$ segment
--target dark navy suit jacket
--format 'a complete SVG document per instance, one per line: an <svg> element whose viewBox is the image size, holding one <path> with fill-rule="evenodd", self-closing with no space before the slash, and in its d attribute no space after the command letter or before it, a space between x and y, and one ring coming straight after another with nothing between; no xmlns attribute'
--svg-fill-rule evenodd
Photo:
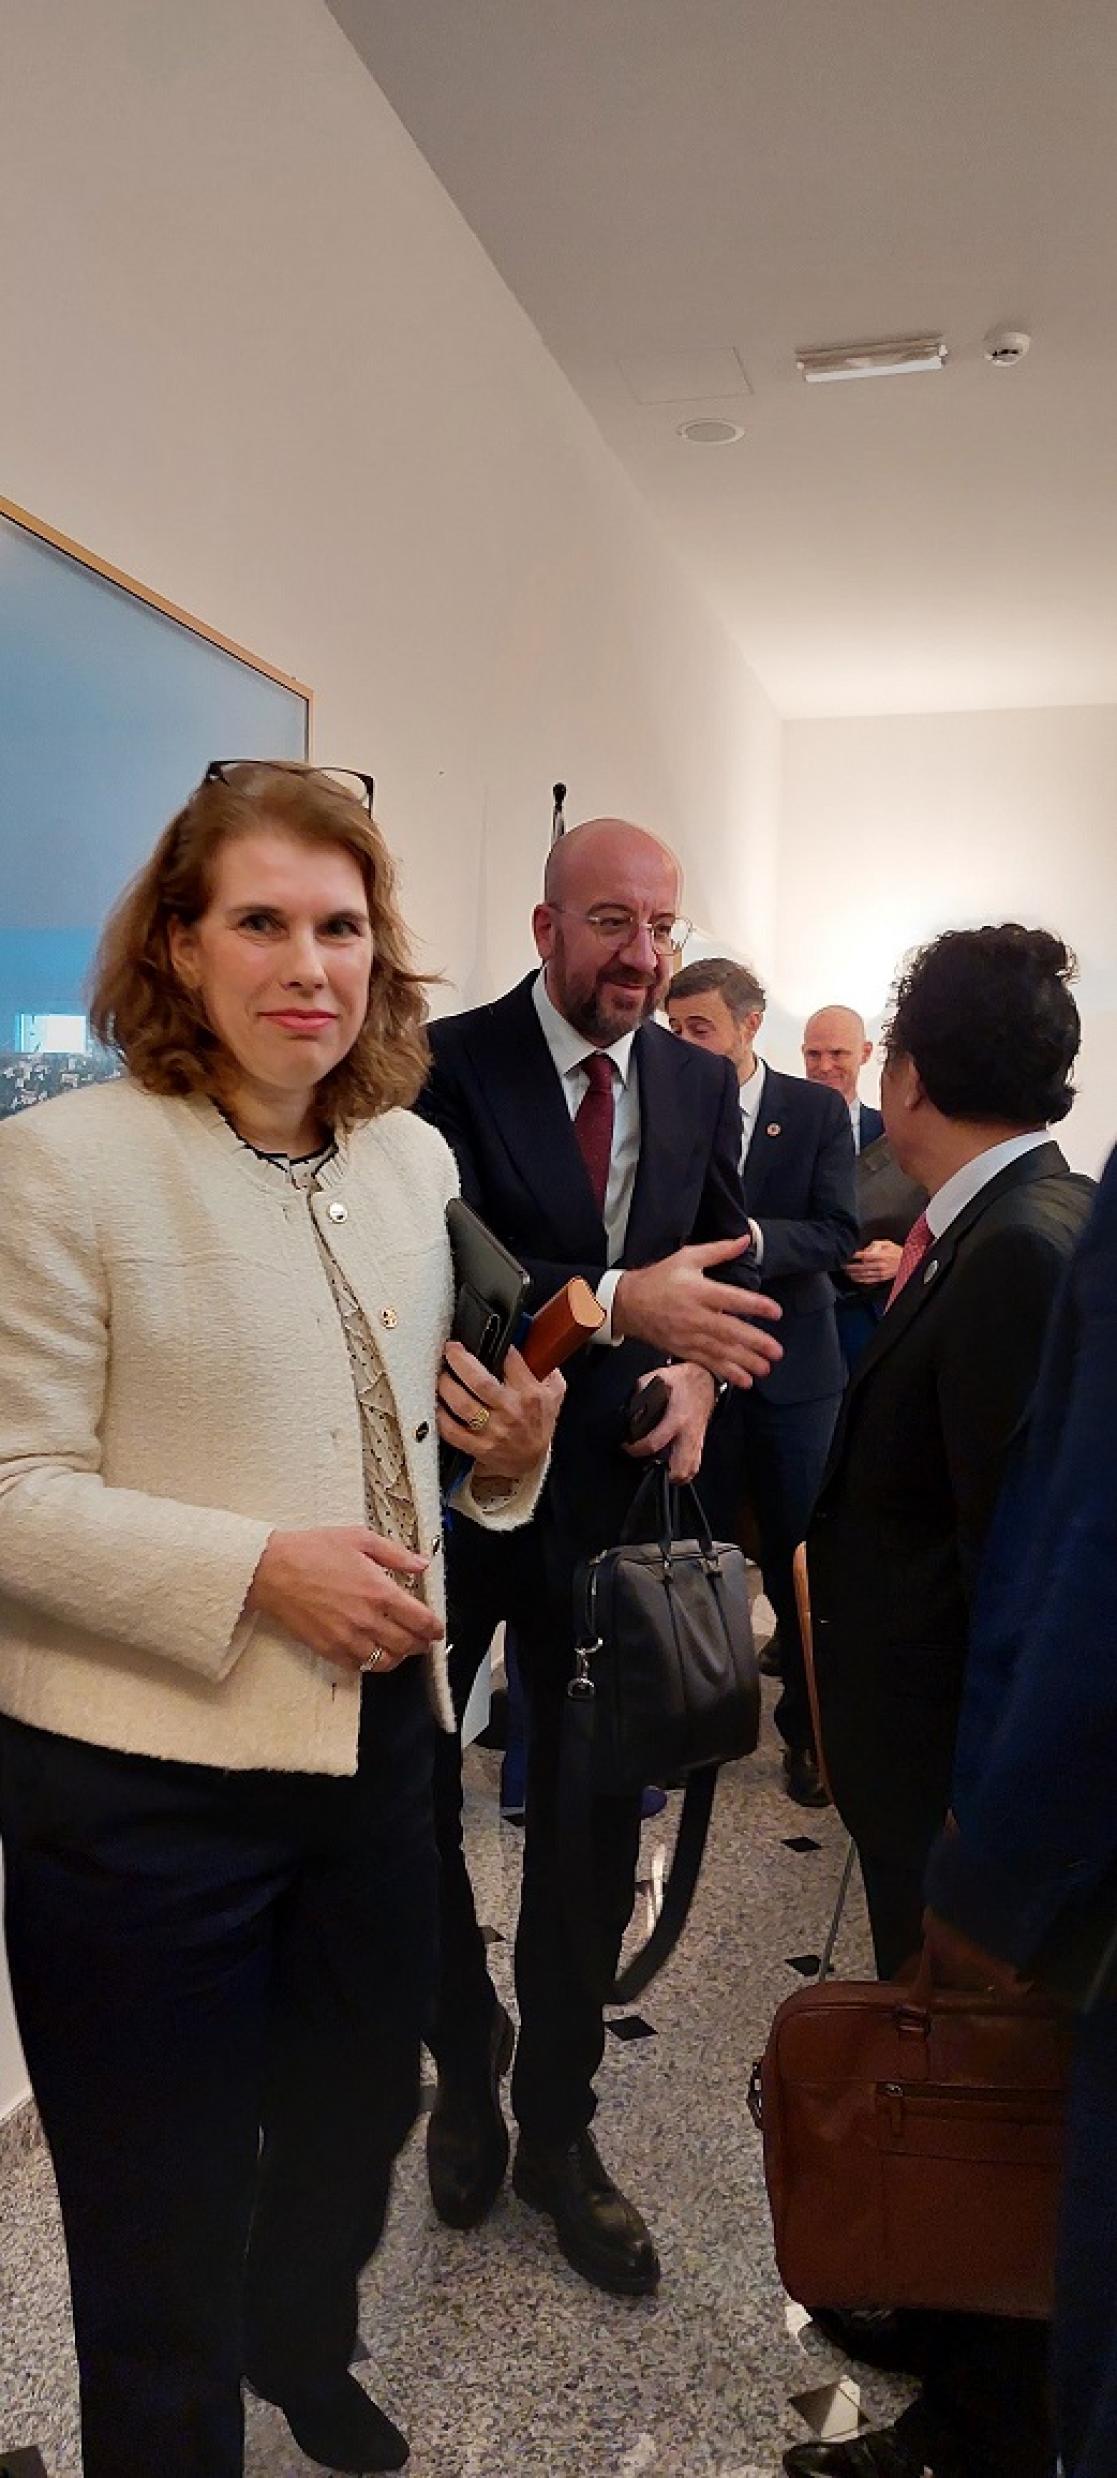
<svg viewBox="0 0 1117 2478"><path fill-rule="evenodd" d="M984 1946L1025 1968L1078 1903L1117 1870L1117 1152L1110 1158L1089 1224L1068 1270L1051 1325L1032 1416L991 1532L973 1619L953 1797L961 1836L940 1844L932 1859L928 1889L935 1908Z"/></svg>
<svg viewBox="0 0 1117 2478"><path fill-rule="evenodd" d="M762 1232L764 1246L758 1274L763 1291L778 1300L784 1313L778 1332L785 1356L764 1381L764 1397L769 1402L800 1403L840 1392L845 1378L836 1325L834 1285L830 1277L854 1252L859 1241L855 1194L855 1156L850 1115L844 1099L830 1088L768 1068L744 1169L745 1207Z"/></svg>
<svg viewBox="0 0 1117 2478"><path fill-rule="evenodd" d="M827 1763L840 1813L863 1849L923 1870L950 1803L957 1734L970 1656L972 1601L1014 1438L1033 1396L1062 1275L1089 1215L1094 1184L1070 1171L1056 1143L1048 1141L1004 1166L959 1213L909 1280L851 1374L808 1536L816 1672Z"/></svg>
<svg viewBox="0 0 1117 2478"><path fill-rule="evenodd" d="M432 1075L416 1107L445 1137L456 1156L463 1195L523 1264L531 1277L530 1310L537 1308L575 1274L595 1288L607 1266L607 1241L560 1082L533 1002L533 975L495 1003L431 1024ZM742 1236L748 1228L740 1175L741 1123L736 1075L730 1065L648 1023L634 1037L641 1123L639 1160L621 1262L630 1269L657 1262L686 1244ZM626 1340L615 1347L589 1345L566 1368L568 1391L558 1427L546 1500L549 1516L584 1550L611 1545L644 1467L621 1452L622 1410L640 1376L665 1358L654 1346ZM728 1278L758 1287L747 1261Z"/></svg>
<svg viewBox="0 0 1117 2478"><path fill-rule="evenodd" d="M884 1129L883 1115L880 1110L869 1105L862 1103L860 1107L859 1140L857 1151L863 1152L883 1135Z"/></svg>

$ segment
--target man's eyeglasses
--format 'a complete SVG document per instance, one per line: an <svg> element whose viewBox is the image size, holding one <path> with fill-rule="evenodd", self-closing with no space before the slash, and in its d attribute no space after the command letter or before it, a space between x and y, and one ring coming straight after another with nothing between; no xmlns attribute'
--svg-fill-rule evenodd
<svg viewBox="0 0 1117 2478"><path fill-rule="evenodd" d="M618 907L602 906L584 912L568 905L552 904L550 910L567 913L585 925L606 945L614 949L626 947L645 928L649 931L655 951L663 957L681 951L692 932L693 924L683 917L665 916L644 923L635 912Z"/></svg>
<svg viewBox="0 0 1117 2478"><path fill-rule="evenodd" d="M254 758L240 758L231 760L213 760L207 767L202 783L218 781L229 786L231 775L242 766L267 765L278 771L321 776L353 796L358 796L371 817L373 813L375 790L374 778L368 774L355 770L303 765L291 761Z"/></svg>

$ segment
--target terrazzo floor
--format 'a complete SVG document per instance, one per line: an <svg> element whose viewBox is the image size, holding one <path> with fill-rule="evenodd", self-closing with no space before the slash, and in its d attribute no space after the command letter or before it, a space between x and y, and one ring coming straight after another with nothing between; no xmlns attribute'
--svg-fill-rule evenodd
<svg viewBox="0 0 1117 2478"><path fill-rule="evenodd" d="M361 2326L370 2354L369 2387L412 2437L411 2478L777 2478L784 2448L810 2434L791 2397L857 2374L788 2305L774 2268L758 2141L745 2105L750 2066L778 2002L803 1981L786 1957L820 1952L841 1869L845 1839L833 1814L803 1813L784 1797L768 1687L761 1750L722 1777L708 1862L683 1947L638 2007L655 2037L608 2038L596 2131L608 2166L643 2208L659 2242L665 2278L655 2300L615 2301L587 2286L558 2255L549 2226L506 2193L480 2231L458 2236L435 2221L426 2189L421 2126L402 2159L386 2241L365 2282ZM58 2212L45 2151L8 2161L0 2207L0 2453L37 2445L50 2478L80 2478L75 2380ZM497 1818L498 1756L475 1748L467 1755L469 1846L481 1916L505 1939L514 1925L522 1836ZM303 2478L315 2468L294 2446L279 2411L249 2401L246 2464L250 2478ZM855 1894L838 1946L837 1967L845 1976L869 1973L864 1914ZM861 2405L874 2424L895 2414L907 2396L904 2386L862 2371ZM644 1828L642 1875L652 1878L656 1852L670 1842L679 1801L670 1799L666 1817ZM511 1944L494 1942L490 1959L501 1995L511 2000ZM649 1895L640 1894L636 1927L646 1927ZM791 1838L820 1845L795 1852Z"/></svg>

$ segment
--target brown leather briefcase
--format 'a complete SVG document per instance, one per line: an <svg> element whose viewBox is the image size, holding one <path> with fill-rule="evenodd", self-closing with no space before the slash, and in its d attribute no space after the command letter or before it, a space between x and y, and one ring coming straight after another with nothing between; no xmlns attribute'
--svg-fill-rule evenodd
<svg viewBox="0 0 1117 2478"><path fill-rule="evenodd" d="M787 2292L806 2307L913 2307L1043 2318L1051 2312L1063 2116L1071 2033L1067 2014L1039 1999L935 1987L926 1956L912 1984L831 1982L794 1993L776 2013L765 2055L754 2069L749 2106L761 2130L779 2271Z"/></svg>

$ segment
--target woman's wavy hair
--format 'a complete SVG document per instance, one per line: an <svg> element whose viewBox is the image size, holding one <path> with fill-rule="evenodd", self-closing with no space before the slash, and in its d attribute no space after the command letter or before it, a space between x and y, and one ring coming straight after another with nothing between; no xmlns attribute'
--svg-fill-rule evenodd
<svg viewBox="0 0 1117 2478"><path fill-rule="evenodd" d="M145 1089L160 1094L206 1094L221 1103L235 1084L234 1063L207 1020L201 1001L181 984L172 967L168 931L172 920L194 923L211 900L217 855L226 842L258 830L276 829L307 843L340 847L352 855L362 875L371 923L373 951L368 1010L352 1049L323 1080L316 1098L323 1122L339 1133L395 1107L413 1104L429 1072L424 976L414 971L396 892L396 868L380 830L359 798L322 771L292 761L260 761L229 766L225 779L204 780L165 830L149 860L126 889L106 922L95 963L90 1015L95 1033Z"/></svg>

